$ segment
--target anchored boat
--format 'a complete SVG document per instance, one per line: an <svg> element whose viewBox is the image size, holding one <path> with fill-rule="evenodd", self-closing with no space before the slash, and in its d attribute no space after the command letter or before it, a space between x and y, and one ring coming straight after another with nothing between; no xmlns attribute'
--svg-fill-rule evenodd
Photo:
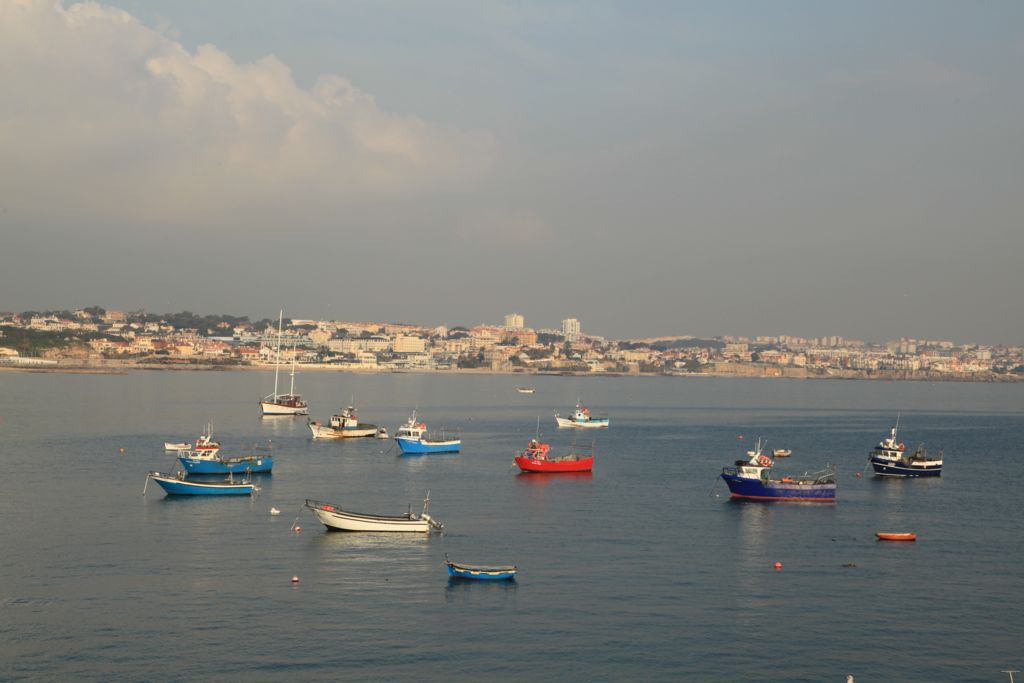
<svg viewBox="0 0 1024 683"><path fill-rule="evenodd" d="M262 473L271 474L274 463L270 445L263 449L256 449L264 452L230 457L221 457L217 451L189 450L179 452L178 459L189 474L197 474Z"/></svg>
<svg viewBox="0 0 1024 683"><path fill-rule="evenodd" d="M748 452L748 460L737 460L735 466L723 468L721 476L725 481L730 491L731 498L752 500L781 501L834 502L836 493L836 472L834 466L830 466L821 472L795 477L785 476L775 480L769 476L773 463L772 458L762 453L763 445L760 438L754 450Z"/></svg>
<svg viewBox="0 0 1024 683"><path fill-rule="evenodd" d="M336 414L332 415L327 426L317 422L307 422L314 439L321 438L341 438L372 437L378 434L379 429L377 425L365 423L359 423L356 410L353 406L349 406Z"/></svg>
<svg viewBox="0 0 1024 683"><path fill-rule="evenodd" d="M921 444L912 454L907 454L905 444L897 440L899 417L896 424L891 430L890 436L879 443L869 454L869 461L876 475L883 476L917 477L930 476L941 476L943 461L942 453L937 457L930 457Z"/></svg>
<svg viewBox="0 0 1024 683"><path fill-rule="evenodd" d="M409 509L404 515L392 516L358 513L346 510L335 504L307 499L304 506L312 510L329 531L402 532L429 532L432 528L440 531L444 526L428 515L429 501L429 491L424 502L423 511L418 516Z"/></svg>
<svg viewBox="0 0 1024 683"><path fill-rule="evenodd" d="M517 574L517 569L516 565L506 566L483 566L469 565L452 562L445 553L445 559L449 576L456 579L483 580L491 581L500 580L514 580Z"/></svg>
<svg viewBox="0 0 1024 683"><path fill-rule="evenodd" d="M429 433L426 423L416 421L416 411L414 410L409 420L397 431L395 439L403 454L456 453L460 451L461 443L461 438L450 438L444 434L443 429L440 434Z"/></svg>
<svg viewBox="0 0 1024 683"><path fill-rule="evenodd" d="M876 532L876 536L878 540L898 541L905 542L911 542L916 541L916 534L907 532Z"/></svg>
<svg viewBox="0 0 1024 683"><path fill-rule="evenodd" d="M573 452L563 456L554 457L550 456L550 444L542 443L534 437L523 452L515 456L515 463L523 472L538 473L591 472L594 459L593 453L588 456L577 454Z"/></svg>
<svg viewBox="0 0 1024 683"><path fill-rule="evenodd" d="M294 392L296 356L294 345L292 356L291 387L288 394L278 394L278 381L280 365L280 358L283 315L283 310L279 314L279 330L275 366L275 384L273 394L264 397L260 402L261 413L265 416L298 415L308 415L308 403Z"/></svg>
<svg viewBox="0 0 1024 683"><path fill-rule="evenodd" d="M611 419L607 417L592 417L590 409L577 403L574 413L570 418L562 417L555 411L555 418L559 427L592 428L597 428L608 427Z"/></svg>
<svg viewBox="0 0 1024 683"><path fill-rule="evenodd" d="M147 476L146 487L150 479L154 481L163 488L168 495L252 495L260 489L250 481L237 482L230 478L224 481L199 481L185 479L184 473L168 474L152 471ZM143 495L147 492L145 485Z"/></svg>

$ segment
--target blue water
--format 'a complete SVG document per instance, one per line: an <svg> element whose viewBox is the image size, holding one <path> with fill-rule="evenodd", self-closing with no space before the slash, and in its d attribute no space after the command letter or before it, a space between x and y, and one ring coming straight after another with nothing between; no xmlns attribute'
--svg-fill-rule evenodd
<svg viewBox="0 0 1024 683"><path fill-rule="evenodd" d="M394 431L414 407L430 426L462 430L462 454L400 457L390 441L312 442L303 418L259 418L257 400L273 387L269 373L142 372L119 376L0 373L0 680L543 680L846 681L1004 681L1003 669L1024 669L1024 581L1020 483L1024 458L1024 385L662 378L531 378L537 394L517 394L522 377L489 376L305 374L298 381L316 419L324 420L354 396L361 418ZM257 498L169 499L154 485L142 496L146 471L173 467L162 442L193 439L209 419L228 456L272 438L276 469ZM840 485L836 505L731 503L716 476L759 436L794 453L776 467L780 475L838 464ZM579 433L577 446L596 449L593 475L516 475L511 459L540 425L555 454L569 449L574 432L555 428L552 411L568 412L579 398L612 421L609 430ZM328 534L301 504L305 498L319 498L357 511L393 514L419 508L429 489L432 514L446 525L442 536ZM868 451L890 428L901 412L901 441L945 450L946 470L937 480L881 480L864 473ZM442 563L445 552L458 562L519 565L515 584L450 583ZM877 530L915 531L916 544L878 543Z"/></svg>

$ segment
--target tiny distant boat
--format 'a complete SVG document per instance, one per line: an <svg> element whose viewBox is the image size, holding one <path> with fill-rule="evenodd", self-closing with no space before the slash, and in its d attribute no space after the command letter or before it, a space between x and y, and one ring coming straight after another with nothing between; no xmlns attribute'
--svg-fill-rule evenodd
<svg viewBox="0 0 1024 683"><path fill-rule="evenodd" d="M507 580L514 580L517 573L516 565L506 566L483 566L467 565L450 561L446 552L445 559L449 576L453 578L461 579L490 581Z"/></svg>
<svg viewBox="0 0 1024 683"><path fill-rule="evenodd" d="M237 473L268 474L272 472L274 461L268 446L263 453L228 457L223 457L216 451L189 450L179 453L178 459L189 474L224 474Z"/></svg>
<svg viewBox="0 0 1024 683"><path fill-rule="evenodd" d="M304 506L312 510L329 531L368 532L428 532L432 529L440 530L444 527L427 513L429 505L429 491L422 512L418 516L410 510L403 515L391 516L358 513L345 510L335 504L307 499Z"/></svg>
<svg viewBox="0 0 1024 683"><path fill-rule="evenodd" d="M192 448L191 444L186 442L176 443L165 442L164 447L165 451L171 451L188 450Z"/></svg>
<svg viewBox="0 0 1024 683"><path fill-rule="evenodd" d="M237 482L232 479L221 481L202 481L184 479L184 473L168 474L152 471L147 476L147 486L150 479L154 481L163 488L168 495L252 495L260 489L250 481ZM145 496L146 487L143 492Z"/></svg>
<svg viewBox="0 0 1024 683"><path fill-rule="evenodd" d="M890 436L879 443L869 454L869 461L876 475L881 476L915 477L934 476L940 476L943 464L943 458L941 452L938 457L929 457L927 451L921 445L911 454L907 454L905 445L897 440L897 433L899 418L896 426L892 427Z"/></svg>
<svg viewBox="0 0 1024 683"><path fill-rule="evenodd" d="M515 390L519 393L524 394L531 394L535 393L535 389L531 387L519 387Z"/></svg>
<svg viewBox="0 0 1024 683"><path fill-rule="evenodd" d="M770 478L769 474L773 464L773 459L762 453L763 445L759 438L754 450L748 452L748 460L737 460L735 466L723 468L721 476L725 481L730 491L731 498L768 501L834 502L836 494L836 474L834 466L830 466L821 472L810 474L797 478L787 476L777 479Z"/></svg>
<svg viewBox="0 0 1024 683"><path fill-rule="evenodd" d="M910 541L916 541L916 533L900 532L876 532L876 536L878 540L899 541L909 542Z"/></svg>
<svg viewBox="0 0 1024 683"><path fill-rule="evenodd" d="M792 451L788 449L773 449L773 457L777 458L782 457L789 457L792 455Z"/></svg>
<svg viewBox="0 0 1024 683"><path fill-rule="evenodd" d="M273 393L263 398L259 403L262 416L281 416L308 415L308 403L294 392L296 356L294 345L292 356L291 387L288 394L278 394L278 381L280 365L280 358L283 314L283 310L279 315L279 329L275 367L275 384Z"/></svg>
<svg viewBox="0 0 1024 683"><path fill-rule="evenodd" d="M388 430L382 426L377 429L376 435L375 433L375 438L380 439L388 439L389 437Z"/></svg>
<svg viewBox="0 0 1024 683"><path fill-rule="evenodd" d="M594 458L593 454L586 456L571 453L564 456L550 457L550 444L540 442L536 439L531 439L526 449L515 457L515 463L523 472L536 473L592 472Z"/></svg>
<svg viewBox="0 0 1024 683"><path fill-rule="evenodd" d="M592 428L597 428L608 427L610 423L610 418L606 417L592 417L590 409L577 403L574 413L570 418L562 417L555 411L555 418L559 427Z"/></svg>
<svg viewBox="0 0 1024 683"><path fill-rule="evenodd" d="M416 411L413 411L412 416L398 431L395 438L403 454L456 453L460 451L461 439L457 438L448 438L444 433L434 434L429 432L425 423L416 423Z"/></svg>
<svg viewBox="0 0 1024 683"><path fill-rule="evenodd" d="M378 434L378 425L364 423L360 424L354 406L349 406L331 417L328 425L323 425L319 422L307 422L314 439L321 438L339 438L372 437Z"/></svg>

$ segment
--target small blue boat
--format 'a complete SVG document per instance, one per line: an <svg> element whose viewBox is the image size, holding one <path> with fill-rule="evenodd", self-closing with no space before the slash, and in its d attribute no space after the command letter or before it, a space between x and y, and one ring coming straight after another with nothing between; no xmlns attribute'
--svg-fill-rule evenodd
<svg viewBox="0 0 1024 683"><path fill-rule="evenodd" d="M824 471L795 478L787 476L776 479L768 477L774 460L762 453L762 444L759 439L755 450L748 452L749 460L737 460L734 467L724 467L721 476L729 488L731 498L767 501L835 502L836 492L836 475L834 467L830 466Z"/></svg>
<svg viewBox="0 0 1024 683"><path fill-rule="evenodd" d="M436 436L428 432L426 423L416 423L416 412L414 411L408 422L398 430L395 439L403 454L459 453L461 445L461 439L457 438L453 439L447 437L442 433Z"/></svg>
<svg viewBox="0 0 1024 683"><path fill-rule="evenodd" d="M154 471L147 474L147 483L151 479L161 486L168 495L252 495L260 489L250 481L236 482L231 479L224 481L203 482L184 479L184 472L176 475L159 473ZM144 486L143 496L147 492Z"/></svg>
<svg viewBox="0 0 1024 683"><path fill-rule="evenodd" d="M446 552L445 557L448 572L450 577L460 579L491 581L514 580L517 574L517 566L505 566L485 567L460 564L450 561Z"/></svg>
<svg viewBox="0 0 1024 683"><path fill-rule="evenodd" d="M242 473L267 474L272 473L273 463L273 456L269 454L263 455L246 455L226 458L214 453L190 450L179 455L178 459L189 474L219 474Z"/></svg>

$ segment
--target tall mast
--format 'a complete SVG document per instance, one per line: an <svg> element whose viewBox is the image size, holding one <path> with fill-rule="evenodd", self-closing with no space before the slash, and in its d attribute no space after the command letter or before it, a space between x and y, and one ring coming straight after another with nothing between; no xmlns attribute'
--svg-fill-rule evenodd
<svg viewBox="0 0 1024 683"><path fill-rule="evenodd" d="M278 380L280 359L281 337L282 333L283 309L279 313L279 331L277 343L277 348L275 366L275 377L274 400L276 403L278 396Z"/></svg>
<svg viewBox="0 0 1024 683"><path fill-rule="evenodd" d="M291 372L291 382L290 395L294 397L294 379L295 375L296 353L296 344L293 340L293 348L292 352L293 360Z"/></svg>

